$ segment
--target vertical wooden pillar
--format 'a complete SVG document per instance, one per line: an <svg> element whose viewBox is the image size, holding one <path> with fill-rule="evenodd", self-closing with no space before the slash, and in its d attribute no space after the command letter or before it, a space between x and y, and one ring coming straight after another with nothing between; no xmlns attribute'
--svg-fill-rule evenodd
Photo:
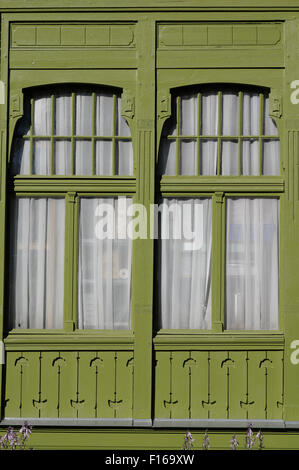
<svg viewBox="0 0 299 470"><path fill-rule="evenodd" d="M152 336L153 314L153 279L154 241L150 237L149 220L150 206L154 201L155 142L155 21L143 16L138 23L136 30L138 49L138 62L136 100L137 137L137 152L136 167L137 185L135 202L142 205L146 208L148 225L147 238L135 240L136 248L136 255L133 266L134 274L133 316L135 341L134 352L134 405L133 416L135 425L150 425L152 410Z"/></svg>

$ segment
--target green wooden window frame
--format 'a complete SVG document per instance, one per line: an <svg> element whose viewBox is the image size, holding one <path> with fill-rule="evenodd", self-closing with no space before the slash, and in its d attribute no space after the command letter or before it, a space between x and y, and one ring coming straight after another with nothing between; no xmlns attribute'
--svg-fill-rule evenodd
<svg viewBox="0 0 299 470"><path fill-rule="evenodd" d="M77 295L78 285L78 248L79 226L79 207L81 198L90 198L107 197L114 198L126 196L134 201L136 190L136 181L135 176L117 175L115 170L116 150L116 143L121 140L132 141L131 135L126 137L116 134L116 101L120 94L110 87L95 87L89 84L74 87L79 90L91 93L92 97L92 136L80 136L75 133L75 91L71 91L72 107L72 136L57 136L54 131L55 103L55 94L69 89L62 85L54 88L36 87L32 93L28 92L30 108L30 118L29 135L25 135L21 138L30 142L30 174L16 174L11 176L10 196L20 198L64 198L65 202L64 281L64 299L63 328L58 330L52 329L41 329L11 330L13 332L25 332L29 334L62 334L66 332L76 332L82 334L112 335L114 337L123 336L129 334L133 327L132 308L131 313L130 330L88 330L78 329ZM102 89L103 93L110 92L112 96L113 110L112 117L113 121L112 135L106 136L95 135L95 103L96 93L100 93ZM33 131L34 113L34 96L40 92L42 97L45 92L51 96L51 135L35 135ZM92 141L92 153L93 175L74 175L74 157L75 141L83 138ZM71 175L54 175L54 141L70 139L72 147L72 167ZM39 175L33 173L33 143L39 139L49 141L51 146L51 170L49 175ZM111 140L113 160L112 175L95 175L95 144L96 140ZM25 112L23 118L29 120ZM12 164L13 162L13 142L12 144ZM16 126L16 134L19 132ZM75 88L71 86L71 90Z"/></svg>
<svg viewBox="0 0 299 470"><path fill-rule="evenodd" d="M272 134L267 135L265 132L265 101L269 96L269 92L264 90L258 89L242 88L232 85L232 87L222 87L222 89L210 87L204 88L199 91L188 90L180 94L176 93L173 97L172 102L172 113L171 124L176 126L174 136L167 133L169 122L164 126L162 138L170 142L175 142L176 146L176 165L175 176L181 176L181 146L182 142L196 142L196 165L195 176L201 176L201 142L206 141L217 142L217 151L216 174L218 176L222 175L222 146L223 142L237 141L238 145L238 176L244 176L242 166L243 142L248 141L258 141L258 155L259 167L258 176L263 176L263 171L264 143L268 141L279 141L279 137ZM222 132L223 116L223 93L228 91L238 95L238 116L237 121L238 133L229 135ZM259 107L258 118L258 125L259 131L257 134L246 135L244 132L243 100L244 92L258 94ZM202 132L202 96L210 92L217 93L217 132L210 135ZM197 99L196 110L196 133L184 135L181 131L181 121L182 117L181 104L182 98L185 94L193 96ZM160 167L160 173L163 174L163 169Z"/></svg>
<svg viewBox="0 0 299 470"><path fill-rule="evenodd" d="M20 139L24 141L29 141L30 145L29 154L29 170L28 175L38 174L34 169L34 149L36 141L43 141L50 142L50 169L46 176L51 176L56 175L55 168L55 146L56 142L69 142L71 147L70 150L70 173L65 176L74 176L79 174L75 172L76 148L76 143L82 141L91 142L91 172L81 176L101 176L96 171L96 143L102 141L111 142L112 150L112 168L110 176L125 176L118 173L117 168L117 147L118 143L123 141L132 142L131 136L120 135L117 131L117 100L121 95L113 90L102 90L104 94L108 92L112 100L112 130L111 135L105 134L102 135L96 131L96 100L101 90L93 91L95 87L81 87L70 85L70 88L60 87L56 87L51 90L42 92L42 89L25 97L25 111L28 115L24 115L24 121L30 121L28 134L22 134ZM91 135L79 135L76 131L76 100L77 96L80 92L89 94L92 100L91 113ZM56 104L56 99L61 96L67 96L68 94L71 99L71 132L67 135L62 135L55 132ZM50 132L42 135L35 134L34 130L35 114L35 100L44 97L50 97L50 111L51 117ZM127 175L131 177L131 170ZM19 131L17 127L16 133Z"/></svg>
<svg viewBox="0 0 299 470"><path fill-rule="evenodd" d="M197 135L180 135L180 113L176 113L180 106L180 96L186 93L186 88L173 90L171 97L172 101L172 113L170 119L176 119L176 135L168 135L167 131L169 124L166 119L159 146L165 137L176 142L176 175L161 174L161 164L160 160L162 156L159 147L158 154L159 178L158 199L171 197L176 198L196 197L212 199L212 242L211 307L212 313L211 330L202 330L188 329L183 330L167 329L160 329L158 320L156 322L157 340L164 335L171 335L174 341L181 334L225 333L246 334L274 333L282 330L282 322L281 313L279 307L278 330L226 330L226 321L225 267L226 259L226 199L234 197L247 198L276 198L280 199L284 192L284 185L283 178L279 175L266 176L262 174L262 146L264 140L280 140L280 135L274 136L263 135L264 96L270 94L268 89L259 88L259 126L260 132L258 136L246 136L242 134L242 110L239 99L239 111L238 126L239 132L237 136L224 136L220 134L221 124L221 113L219 113L217 126L218 134L214 136L204 136L200 132L201 94L205 87L193 87L187 87L188 92L196 94L198 99L197 110ZM200 162L199 141L210 137L217 139L219 144L222 140L235 138L238 142L238 160L239 176L226 176L220 174L221 147L218 143L217 159L217 176L199 175ZM249 138L259 138L259 176L249 176L241 174L241 160L242 156L241 147L242 141ZM183 175L179 174L180 162L180 142L184 139L196 139L197 145L197 175ZM217 90L218 102L221 103L222 95L222 90L237 91L240 98L245 90L252 91L251 85L239 87L234 83L209 87L207 89ZM282 166L282 155L280 155L280 170Z"/></svg>

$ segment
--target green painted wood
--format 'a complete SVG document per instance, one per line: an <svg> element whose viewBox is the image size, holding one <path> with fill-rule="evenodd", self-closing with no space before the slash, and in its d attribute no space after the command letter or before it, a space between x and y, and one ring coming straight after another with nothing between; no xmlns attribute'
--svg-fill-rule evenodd
<svg viewBox="0 0 299 470"><path fill-rule="evenodd" d="M171 412L171 419L185 419L190 417L190 387L191 371L188 365L190 362L190 354L185 352L179 352L177 351L172 354L171 372L171 382L172 400L173 404L169 403L165 403Z"/></svg>
<svg viewBox="0 0 299 470"><path fill-rule="evenodd" d="M223 419L227 418L227 393L228 389L227 376L227 367L224 366L226 359L227 361L228 356L227 352L223 352L219 351L216 352L212 351L209 355L209 394L206 400L204 400L204 405L209 411L209 419Z"/></svg>
<svg viewBox="0 0 299 470"><path fill-rule="evenodd" d="M229 358L230 362L229 371L229 388L228 392L229 414L229 419L246 419L246 409L241 406L241 401L244 400L244 396L246 396L247 390L247 380L246 359L247 355L246 351L229 351Z"/></svg>
<svg viewBox="0 0 299 470"><path fill-rule="evenodd" d="M4 406L4 410L5 416L12 417L12 416L19 417L21 416L22 391L21 386L21 376L15 365L16 361L20 356L20 352L12 352L7 354L6 363L5 391Z"/></svg>
<svg viewBox="0 0 299 470"><path fill-rule="evenodd" d="M121 351L117 352L116 373L116 383L117 399L122 401L121 406L115 410L117 411L116 416L118 418L132 418L133 414L133 397L134 375L134 358L131 352Z"/></svg>
<svg viewBox="0 0 299 470"><path fill-rule="evenodd" d="M118 398L115 387L115 375L116 371L115 366L115 354L117 353L105 351L100 353L99 357L103 360L103 367L100 366L99 373L98 398L98 417L105 418L112 418L116 417L116 408L121 405Z"/></svg>
<svg viewBox="0 0 299 470"><path fill-rule="evenodd" d="M78 353L71 351L64 351L58 356L62 359L58 359L56 363L56 367L59 367L60 386L59 393L59 417L64 418L77 418L78 408L80 407L80 403L82 399L80 395L77 395L77 359Z"/></svg>
<svg viewBox="0 0 299 470"><path fill-rule="evenodd" d="M208 351L195 351L193 350L190 354L191 358L190 362L191 376L191 382L190 403L191 407L190 412L190 419L207 419L209 414L209 410L203 406L203 401L205 401L208 393L209 388L208 365Z"/></svg>
<svg viewBox="0 0 299 470"><path fill-rule="evenodd" d="M170 357L171 357L169 352L157 352L155 356L155 389L154 400L155 412L154 416L157 418L170 418L170 409L165 406L166 402L172 402L171 376L170 361Z"/></svg>
<svg viewBox="0 0 299 470"><path fill-rule="evenodd" d="M94 364L97 359L97 353L84 351L79 353L78 387L79 394L80 400L84 400L78 410L78 418L95 418L97 411L97 403L96 398L98 382L98 371Z"/></svg>
<svg viewBox="0 0 299 470"><path fill-rule="evenodd" d="M267 353L267 358L271 361L271 365L267 369L267 419L283 419L284 390L284 378L283 380L284 369L283 364L284 362L283 353L271 351Z"/></svg>
<svg viewBox="0 0 299 470"><path fill-rule="evenodd" d="M268 332L230 332L229 337L222 329L224 318L224 229L223 208L214 208L214 224L213 299L213 330L208 332L166 332L155 340L156 354L155 381L152 389L152 359L154 275L153 241L137 241L133 249L132 324L131 336L119 337L108 332L74 332L76 281L74 273L76 241L73 235L76 224L73 203L68 204L67 217L68 244L66 253L65 330L48 335L32 331L9 335L6 371L6 417L37 413L43 417L129 417L150 419L153 409L156 417L256 419L299 418L297 367L290 362L290 344L298 330L298 184L297 107L290 104L290 82L298 78L298 18L299 6L297 1L236 3L183 1L178 6L167 2L130 2L124 5L119 2L70 0L43 2L17 0L13 5L3 0L0 6L2 12L1 77L11 94L9 102L10 122L8 144L6 140L7 106L0 105L1 198L0 205L0 321L4 312L5 261L5 238L6 156L9 151L14 126L22 114L22 88L63 82L90 83L115 86L129 93L134 103L129 114L133 142L135 178L77 178L17 178L12 189L21 195L64 195L68 193L95 195L135 195L134 201L148 205L154 201L155 144L159 144L160 121L155 142L155 110L162 122L169 114L169 93L171 88L208 82L234 82L267 86L283 93L283 118L279 122L283 159L281 178L240 178L163 178L159 190L165 195L192 197L199 194L281 195L281 328L277 337ZM118 448L158 445L162 448L171 448L173 437L178 447L183 439L178 432L160 431L155 439L150 431L140 431L134 443L131 432L110 431L101 433L101 444L95 444L99 435L92 434L92 444L88 443L88 433L75 434L76 445L88 446L105 445ZM69 435L63 433L64 443L50 434L50 444L45 443L46 434L39 433L37 446L75 446ZM25 382L21 384L20 363L14 364L23 355L30 362L23 365ZM228 435L216 433L217 447L227 446ZM171 414L164 404L176 396L178 401ZM223 24L223 6L231 11L230 21ZM32 399L48 401L38 409L32 405ZM281 363L284 334L286 338L284 368ZM202 403L209 399L216 402L209 411ZM297 445L298 436L290 432L290 445ZM130 360L134 347L134 378ZM276 403L285 399L284 409ZM277 432L273 438L276 443L281 436ZM8 19L13 23L8 31ZM35 378L30 382L28 372ZM213 206L224 206L216 201Z"/></svg>
<svg viewBox="0 0 299 470"><path fill-rule="evenodd" d="M248 355L247 365L248 369L248 396L243 400L242 405L247 411L248 415L248 419L265 419L267 406L266 383L265 365L266 367L269 363L267 357L267 353L262 351L251 351Z"/></svg>
<svg viewBox="0 0 299 470"><path fill-rule="evenodd" d="M39 385L39 374L40 368L39 353L35 352L27 352L17 358L15 364L15 368L21 376L20 381L20 392L22 395L21 409L21 413L22 417L30 416L34 417L38 417L39 413L37 408L33 406L33 400L38 399Z"/></svg>
<svg viewBox="0 0 299 470"><path fill-rule="evenodd" d="M62 360L58 360L59 356L57 351L47 351L42 353L41 384L41 401L46 400L40 411L40 418L59 418L60 390L60 371Z"/></svg>

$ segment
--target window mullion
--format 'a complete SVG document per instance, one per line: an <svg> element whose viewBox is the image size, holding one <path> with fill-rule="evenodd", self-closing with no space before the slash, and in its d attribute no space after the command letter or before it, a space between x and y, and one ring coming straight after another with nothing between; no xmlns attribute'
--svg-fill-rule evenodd
<svg viewBox="0 0 299 470"><path fill-rule="evenodd" d="M116 132L116 96L117 95L113 94L113 99L112 118L112 175L114 176L116 173L116 138L115 140Z"/></svg>
<svg viewBox="0 0 299 470"><path fill-rule="evenodd" d="M76 297L77 283L77 272L76 268L77 264L78 222L78 204L76 194L76 192L69 192L66 196L66 214L65 237L65 280L64 303L64 329L67 331L73 331L75 326L75 320L76 316L74 311L76 307L77 302L75 301Z"/></svg>
<svg viewBox="0 0 299 470"><path fill-rule="evenodd" d="M95 163L96 157L96 146L95 142L96 128L96 95L93 91L92 96L92 124L91 122L92 130L92 136L91 140L92 144L92 175L96 175L96 161Z"/></svg>
<svg viewBox="0 0 299 470"><path fill-rule="evenodd" d="M198 93L197 98L197 173L198 177L200 175L201 153L201 143L200 139L201 127L201 105L202 107L201 93Z"/></svg>
<svg viewBox="0 0 299 470"><path fill-rule="evenodd" d="M262 175L262 165L263 145L263 140L261 136L264 134L263 129L263 124L264 104L264 96L261 92L259 95L259 175Z"/></svg>
<svg viewBox="0 0 299 470"><path fill-rule="evenodd" d="M180 106L181 102L180 97L177 97L176 104L177 110L177 125L176 132L177 136L176 141L176 174L177 176L180 175L181 158L180 145L180 122L181 118L180 111Z"/></svg>
<svg viewBox="0 0 299 470"><path fill-rule="evenodd" d="M221 137L222 131L221 127L222 121L222 93L220 90L218 93L218 113L217 132L218 137L217 142L217 175L220 175L221 171L221 144L222 142Z"/></svg>
<svg viewBox="0 0 299 470"><path fill-rule="evenodd" d="M53 94L51 96L51 127L50 146L51 146L50 153L50 174L53 175L54 173L54 139L55 119L55 98Z"/></svg>
<svg viewBox="0 0 299 470"><path fill-rule="evenodd" d="M71 105L72 107L71 112L72 116L71 133L71 175L75 175L75 137L74 137L76 133L76 121L75 123L76 117L76 104L75 93L72 93L72 100Z"/></svg>
<svg viewBox="0 0 299 470"><path fill-rule="evenodd" d="M239 92L239 112L238 131L238 171L239 177L242 173L242 136L241 138L243 131L243 92Z"/></svg>
<svg viewBox="0 0 299 470"><path fill-rule="evenodd" d="M224 260L225 234L224 211L224 196L223 192L215 192L212 199L213 203L212 214L212 291L211 289L212 297L212 330L215 332L219 332L223 331L224 319L224 301L223 297L224 287L224 278L225 280L224 271L225 267Z"/></svg>
<svg viewBox="0 0 299 470"><path fill-rule="evenodd" d="M30 135L30 165L29 174L32 175L33 173L33 166L34 150L33 145L34 141L33 137L34 131L33 132L34 120L34 101L33 97L30 101L31 105L31 116Z"/></svg>

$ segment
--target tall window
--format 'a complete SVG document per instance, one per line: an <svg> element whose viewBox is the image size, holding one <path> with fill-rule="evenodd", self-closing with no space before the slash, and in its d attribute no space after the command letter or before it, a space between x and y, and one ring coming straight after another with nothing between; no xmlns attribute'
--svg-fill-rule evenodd
<svg viewBox="0 0 299 470"><path fill-rule="evenodd" d="M265 330L278 328L279 276L279 194L269 194L267 187L267 177L274 181L280 174L280 146L277 126L269 114L269 95L263 91L239 90L223 88L173 95L172 117L165 124L162 135L159 156L161 180L162 207L160 221L160 230L166 223L181 227L181 236L166 237L159 242L159 309L160 327L167 329L211 329L215 318L227 329ZM188 209L189 213L197 206L201 208L200 224L196 227L195 212L191 221L192 232L202 242L190 244L184 231L186 224L184 213ZM254 181L255 188L248 189L250 181ZM170 217L167 209L171 205L173 209ZM169 197L172 191L176 197Z"/></svg>
<svg viewBox="0 0 299 470"><path fill-rule="evenodd" d="M130 194L134 192L134 183L129 179L129 194L119 189L119 183L133 174L133 157L131 137L128 123L121 117L121 99L118 93L69 87L67 90L38 91L25 97L24 116L17 126L12 147L11 169L15 190L12 196L9 303L10 307L9 328L45 328L60 329L68 322L80 329L130 329L131 262L132 250L130 239L118 239L117 223L131 200ZM108 212L116 234L99 233L97 227L99 222Z"/></svg>

